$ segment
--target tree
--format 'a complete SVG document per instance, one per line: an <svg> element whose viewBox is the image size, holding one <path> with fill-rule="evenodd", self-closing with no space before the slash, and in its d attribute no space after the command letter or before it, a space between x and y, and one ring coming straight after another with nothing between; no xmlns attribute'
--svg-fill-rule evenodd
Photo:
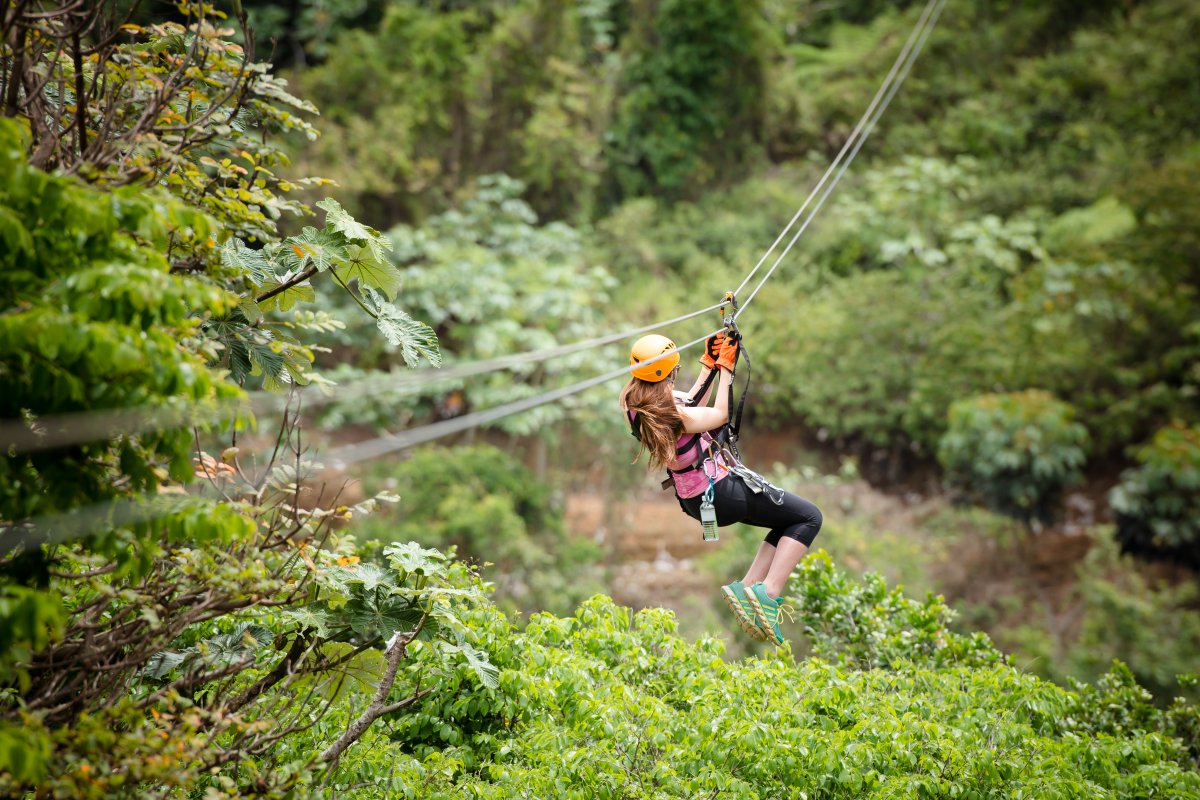
<svg viewBox="0 0 1200 800"><path fill-rule="evenodd" d="M428 689L395 676L419 635L425 638L420 675L429 680L458 659L490 682L491 674L450 610L483 597L469 571L424 551L393 547L384 566L356 566L357 558L328 550L331 525L375 506L308 508L300 501L311 465L303 457L294 410L284 414L273 452L264 459L239 454L236 437L251 421L238 408L247 378L256 373L269 383L307 380L311 350L300 340L280 335L268 315L312 296L309 280L323 273L353 296L408 360L438 357L435 337L393 305L397 275L378 233L357 223L333 201L325 202L326 224L279 242L269 211L274 178L210 157L285 118L265 99L281 88L253 65L228 55L238 52L197 6L192 24L108 31L112 8L73 4L49 8L22 2L7 15L6 108L21 120L0 119L0 235L5 240L0 287L0 371L7 389L0 408L13 442L0 465L0 779L7 794L41 791L73 797L164 796L183 786L225 793L282 794L327 773L379 715L418 699ZM334 687L378 649L384 656L378 692L345 728L301 761L281 766L270 756L276 743L313 725L307 701ZM89 54L79 38L97 36L95 72L79 78L100 99L73 117L74 135L61 116L71 105L51 78ZM202 449L214 421L229 420L232 443L217 460ZM295 316L292 325L331 326L329 318ZM142 37L140 44L116 45L126 34ZM247 759L265 757L262 774ZM203 188L184 179L205 174ZM318 717L340 696L334 690ZM208 487L185 487L196 476Z"/></svg>
<svg viewBox="0 0 1200 800"><path fill-rule="evenodd" d="M659 193L669 198L691 198L705 188L725 180L754 158L761 133L766 38L760 28L758 3L732 3L725 0L670 0L636 5L633 15L640 20L637 36L623 46L624 66L607 156L613 199Z"/></svg>

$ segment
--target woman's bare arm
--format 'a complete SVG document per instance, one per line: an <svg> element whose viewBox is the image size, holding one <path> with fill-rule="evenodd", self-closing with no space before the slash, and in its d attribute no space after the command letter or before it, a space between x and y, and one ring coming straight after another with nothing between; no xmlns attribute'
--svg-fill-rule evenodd
<svg viewBox="0 0 1200 800"><path fill-rule="evenodd" d="M686 398L695 406L707 405L709 394L707 392L703 398L696 399L697 394L711 370L706 367L702 367L695 382L691 388L687 393Z"/></svg>
<svg viewBox="0 0 1200 800"><path fill-rule="evenodd" d="M720 378L716 401L712 407L679 408L678 410L683 421L684 431L688 433L698 433L714 430L729 422L729 389L733 380L732 372L722 369L720 373Z"/></svg>

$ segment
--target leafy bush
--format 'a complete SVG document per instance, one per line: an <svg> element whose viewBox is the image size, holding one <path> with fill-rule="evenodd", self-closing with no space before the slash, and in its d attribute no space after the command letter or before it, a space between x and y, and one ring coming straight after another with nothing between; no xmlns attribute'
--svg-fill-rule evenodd
<svg viewBox="0 0 1200 800"><path fill-rule="evenodd" d="M16 121L0 119L0 237L8 245L0 249L0 378L6 388L0 400L0 419L18 420L35 432L37 417L144 406L188 410L186 419L240 395L238 390L206 369L204 356L195 349L199 325L236 307L236 296L193 276L173 273L165 254L173 232L186 229L196 236L211 237L217 229L210 219L178 202L128 187L107 193L67 177L49 175L28 165L23 152L26 142ZM152 492L167 475L179 481L190 477L191 433L181 429L138 438L116 437L106 428L97 430L93 440L42 452L5 453L0 463L0 520L12 521L73 508L129 492ZM123 480L113 481L115 463Z"/></svg>
<svg viewBox="0 0 1200 800"><path fill-rule="evenodd" d="M160 797L195 790L211 797L286 794L325 768L387 708L397 666L416 635L439 633L450 650L427 645L431 677L446 657L485 670L486 661L449 617L485 589L453 568L394 546L387 554L399 578L361 567L339 585L330 574L357 561L351 554L322 552L332 522L369 509L374 501L339 510L297 507L307 470L292 415L287 415L266 463L242 464L237 445L224 448L219 461L201 450L210 424L244 399L237 385L251 373L298 379L306 346L288 336L251 351L237 334L276 323L262 313L311 298L307 278L326 270L340 283L356 282L373 314L398 326L400 311L370 292L396 273L377 235L328 202L328 225L272 245L278 211L295 207L274 194L291 185L257 169L273 163L254 147L271 127L293 120L264 97L292 104L280 84L235 56L226 31L199 21L193 27L124 25L98 44L87 76L75 65L77 83L109 105L104 120L78 108L76 134L27 94L38 116L32 159L29 127L0 118L0 314L0 417L13 436L0 460L0 792L7 796ZM313 696L336 698L343 668L364 651L377 649L389 659L376 696L329 745L287 765L273 760L274 744L312 725ZM6 20L6 41L18 41L36 26L38 46L2 64L47 76L34 83L5 71L11 102L23 88L64 87L65 50L44 49L46 32L82 46L62 25L80 6L68 6ZM110 161L77 168L97 185L30 166L70 139L89 142ZM202 155L240 144L253 170ZM320 601L353 617L339 628L320 617ZM173 199L161 188L122 185L136 179L169 187L184 199ZM108 140L83 129L90 122L110 126ZM117 6L83 10L89 25ZM239 411L229 430L235 440L248 421ZM236 116L257 131L227 130ZM268 243L255 251L231 233ZM206 479L191 497L185 485L195 477ZM233 376L214 366L224 353ZM296 457L279 465L284 448ZM113 44L136 35L136 45Z"/></svg>
<svg viewBox="0 0 1200 800"><path fill-rule="evenodd" d="M1088 438L1086 429L1074 420L1073 407L1038 389L1004 395L984 395L957 402L950 407L947 432L940 441L938 455L950 479L982 498L987 507L1026 522L1049 522L1056 514L1063 489L1080 479Z"/></svg>
<svg viewBox="0 0 1200 800"><path fill-rule="evenodd" d="M1138 466L1122 472L1121 481L1109 492L1109 501L1116 517L1116 537L1124 551L1165 555L1200 568L1200 455L1200 426L1177 423L1159 430L1151 441L1134 451Z"/></svg>
<svg viewBox="0 0 1200 800"><path fill-rule="evenodd" d="M780 291L762 299L758 314L792 309L779 325L765 326L749 320L742 324L763 368L762 381L773 390L762 394L759 403L775 420L796 416L835 439L903 450L912 446L931 454L945 428L945 413L955 399L982 391L1005 372L1010 358L995 323L995 301L987 291L934 272L924 273L914 270L858 274L815 291L801 299Z"/></svg>
<svg viewBox="0 0 1200 800"><path fill-rule="evenodd" d="M441 798L504 798L519 794L573 798L736 796L755 797L1043 796L1050 785L1064 796L1137 797L1157 793L1189 798L1200 791L1200 778L1193 770L1189 722L1196 709L1184 703L1166 713L1148 707L1133 681L1118 676L1083 697L1006 666L982 639L968 646L976 654L963 659L931 657L928 637L888 638L895 647L887 669L856 669L817 658L798 663L783 654L725 662L718 641L684 642L676 633L674 616L658 608L633 613L597 596L566 619L537 614L522 633L508 632L488 649L501 669L498 692L469 691L455 704L459 720L473 708L504 720L481 745L478 734L460 746L393 759L397 774ZM808 599L830 610L856 606L863 587L843 578L815 586ZM427 731L440 720L451 736L462 722L419 714ZM827 565L817 564L813 575L832 574ZM891 626L878 612L877 624Z"/></svg>
<svg viewBox="0 0 1200 800"><path fill-rule="evenodd" d="M1196 670L1195 655L1200 649L1200 589L1189 579L1177 582L1162 580L1161 572L1122 556L1106 525L1092 532L1087 555L1058 586L1062 591L1047 592L1045 579L1028 573L1015 577L1009 594L992 598L975 615L965 614L968 625L988 624L998 645L1018 664L1043 677L1068 686L1073 681L1097 682L1118 658L1137 681L1140 691L1148 691L1160 707L1180 695L1200 700L1196 685L1180 684L1179 677ZM1008 616L1009 623L996 626L996 614Z"/></svg>
<svg viewBox="0 0 1200 800"><path fill-rule="evenodd" d="M487 575L496 582L499 602L512 609L566 611L598 589L600 549L591 541L568 535L549 488L513 457L496 447L486 445L457 448L430 447L416 451L408 460L375 475L376 479L387 475L386 485L403 499L392 513L371 518L361 535L387 542L415 541L443 549L454 548L461 557L492 566Z"/></svg>

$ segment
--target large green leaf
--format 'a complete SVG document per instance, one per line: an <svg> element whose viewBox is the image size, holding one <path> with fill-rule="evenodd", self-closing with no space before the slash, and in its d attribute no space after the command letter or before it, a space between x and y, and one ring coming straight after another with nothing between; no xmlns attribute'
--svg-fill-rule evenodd
<svg viewBox="0 0 1200 800"><path fill-rule="evenodd" d="M333 618L330 612L319 605L311 605L303 607L287 609L282 612L283 616L292 620L296 623L299 629L312 629L320 638L327 638L334 624Z"/></svg>
<svg viewBox="0 0 1200 800"><path fill-rule="evenodd" d="M376 564L369 562L363 562L342 570L345 574L344 582L347 586L354 585L361 585L364 592L370 592L381 586L388 587L395 587L395 574Z"/></svg>
<svg viewBox="0 0 1200 800"><path fill-rule="evenodd" d="M374 308L377 326L388 342L399 349L406 364L410 367L415 367L423 357L436 367L441 365L441 355L435 331L424 323L414 319L405 312L382 298L374 291L367 289L365 293Z"/></svg>
<svg viewBox="0 0 1200 800"><path fill-rule="evenodd" d="M398 269L388 261L372 253L367 246L353 245L348 248L345 260L335 268L335 273L345 284L357 279L361 288L378 289L390 299L394 299L401 283L401 275Z"/></svg>
<svg viewBox="0 0 1200 800"><path fill-rule="evenodd" d="M263 251L249 248L242 240L235 237L230 239L221 247L220 254L222 263L225 267L247 273L255 284L261 285L277 280L273 264Z"/></svg>
<svg viewBox="0 0 1200 800"><path fill-rule="evenodd" d="M297 269L301 269L309 265L315 266L321 272L327 271L338 262L345 260L348 254L345 238L337 232L326 228L321 230L307 225L298 236L290 237L283 242L281 251L284 263L288 266Z"/></svg>
<svg viewBox="0 0 1200 800"><path fill-rule="evenodd" d="M315 291L307 280L288 288L282 292L260 303L260 308L266 311L274 310L287 311L294 307L297 303L310 303L315 301L316 296ZM266 291L281 285L291 276L284 276L281 280L273 281L263 285L262 289Z"/></svg>
<svg viewBox="0 0 1200 800"><path fill-rule="evenodd" d="M499 685L499 669L491 663L486 654L467 643L463 642L456 645L444 645L445 649L450 652L456 651L462 653L471 669L475 672L484 686L490 689L497 689Z"/></svg>
<svg viewBox="0 0 1200 800"><path fill-rule="evenodd" d="M420 608L402 600L386 598L376 598L373 593L366 597L357 598L346 605L344 612L348 623L355 632L364 636L377 635L386 639L398 632L411 632L425 615Z"/></svg>
<svg viewBox="0 0 1200 800"><path fill-rule="evenodd" d="M379 231L360 223L341 207L339 203L330 197L317 203L316 206L326 211L326 226L342 233L349 240L365 247L373 260L378 262L384 260L384 251L392 249L391 242L382 236Z"/></svg>

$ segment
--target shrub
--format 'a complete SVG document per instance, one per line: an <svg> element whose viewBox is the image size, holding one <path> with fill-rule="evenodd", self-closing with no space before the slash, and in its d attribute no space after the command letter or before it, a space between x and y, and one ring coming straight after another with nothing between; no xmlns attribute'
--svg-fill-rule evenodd
<svg viewBox="0 0 1200 800"><path fill-rule="evenodd" d="M373 536L384 541L417 541L430 546L456 548L460 556L494 565L489 577L497 583L498 599L510 608L567 610L600 587L591 568L601 554L592 542L567 536L561 514L547 486L510 455L491 445L457 448L433 447L417 451L410 459L392 468L387 476L402 499L393 515L370 518L363 537Z"/></svg>
<svg viewBox="0 0 1200 800"><path fill-rule="evenodd" d="M982 632L966 637L947 629L955 615L940 596L928 593L923 602L907 597L899 586L890 590L882 576L869 572L860 583L833 567L831 558L822 551L805 559L798 568L797 593L789 599L795 603L799 620L813 643L816 656L856 669L895 668L906 662L935 666L958 664L981 666L1004 662L1003 656Z"/></svg>
<svg viewBox="0 0 1200 800"><path fill-rule="evenodd" d="M1125 552L1165 554L1196 567L1200 565L1200 555L1196 546L1200 539L1200 426L1177 423L1158 431L1150 442L1137 449L1135 456L1138 466L1124 471L1119 484L1109 492L1109 501L1115 513L1117 527L1116 536Z"/></svg>
<svg viewBox="0 0 1200 800"><path fill-rule="evenodd" d="M633 613L597 596L566 618L537 614L522 633L509 630L485 648L501 671L496 691L469 685L450 707L425 707L397 721L397 730L432 732L463 745L394 755L392 763L400 781L424 787L426 797L463 798L555 797L562 798L676 797L841 798L928 797L1193 797L1200 791L1200 778L1193 770L1194 707L1185 703L1165 712L1154 709L1129 675L1117 671L1100 686L1070 692L998 661L985 642L974 651L983 659L930 659L921 636L893 639L895 657L888 669L866 669L815 659L795 663L787 649L767 657L725 661L714 639L690 643L679 637L673 615L658 608ZM812 559L808 599L823 609L869 611L881 599L875 589L841 577L825 559ZM881 607L866 628L866 640L907 626ZM910 609L932 608L879 584L881 594ZM858 637L833 634L839 648Z"/></svg>
<svg viewBox="0 0 1200 800"><path fill-rule="evenodd" d="M950 479L981 498L989 508L1027 523L1050 521L1055 514L1064 488L1079 480L1088 440L1086 429L1074 420L1072 405L1057 400L1042 390L1027 390L1008 394L978 396L952 404L949 412L948 429L939 444L939 458Z"/></svg>

